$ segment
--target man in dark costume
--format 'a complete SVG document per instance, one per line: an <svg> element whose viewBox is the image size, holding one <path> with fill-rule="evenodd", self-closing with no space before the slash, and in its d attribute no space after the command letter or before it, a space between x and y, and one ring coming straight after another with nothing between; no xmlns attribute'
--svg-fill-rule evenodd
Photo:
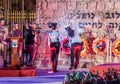
<svg viewBox="0 0 120 84"><path fill-rule="evenodd" d="M31 24L33 25L28 26L28 28L24 29L24 32L25 44L26 51L28 52L26 56L26 65L28 66L32 66L32 61L34 54L34 43L35 31L36 27L37 27L35 23Z"/></svg>

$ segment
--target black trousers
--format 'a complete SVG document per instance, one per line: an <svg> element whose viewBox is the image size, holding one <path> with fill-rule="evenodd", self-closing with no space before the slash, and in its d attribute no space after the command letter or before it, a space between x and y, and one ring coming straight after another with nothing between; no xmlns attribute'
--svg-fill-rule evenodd
<svg viewBox="0 0 120 84"><path fill-rule="evenodd" d="M56 71L57 70L58 58L60 46L60 42L55 42L50 44L51 57L52 69L54 71Z"/></svg>
<svg viewBox="0 0 120 84"><path fill-rule="evenodd" d="M70 68L75 67L76 69L79 63L79 61L80 53L83 48L83 43L75 42L76 43L72 43L71 46L71 50L70 59L71 61ZM76 58L76 62L74 64L74 58Z"/></svg>
<svg viewBox="0 0 120 84"><path fill-rule="evenodd" d="M26 53L26 65L32 65L32 60L34 52L34 45L32 44L26 44L26 49L28 53Z"/></svg>

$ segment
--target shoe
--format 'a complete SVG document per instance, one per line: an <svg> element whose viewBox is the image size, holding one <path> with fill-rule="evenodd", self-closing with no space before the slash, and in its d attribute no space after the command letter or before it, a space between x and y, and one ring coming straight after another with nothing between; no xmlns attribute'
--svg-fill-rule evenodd
<svg viewBox="0 0 120 84"><path fill-rule="evenodd" d="M77 67L74 68L77 69Z"/></svg>
<svg viewBox="0 0 120 84"><path fill-rule="evenodd" d="M34 65L28 64L30 65L25 65L28 67L32 67Z"/></svg>
<svg viewBox="0 0 120 84"><path fill-rule="evenodd" d="M60 72L58 70L54 70L54 72Z"/></svg>
<svg viewBox="0 0 120 84"><path fill-rule="evenodd" d="M72 70L73 68L74 67L70 67L69 70Z"/></svg>
<svg viewBox="0 0 120 84"><path fill-rule="evenodd" d="M20 64L20 66L24 66L24 64Z"/></svg>
<svg viewBox="0 0 120 84"><path fill-rule="evenodd" d="M54 71L50 71L47 73L54 73Z"/></svg>
<svg viewBox="0 0 120 84"><path fill-rule="evenodd" d="M77 65L76 66L75 64L74 69L77 69Z"/></svg>

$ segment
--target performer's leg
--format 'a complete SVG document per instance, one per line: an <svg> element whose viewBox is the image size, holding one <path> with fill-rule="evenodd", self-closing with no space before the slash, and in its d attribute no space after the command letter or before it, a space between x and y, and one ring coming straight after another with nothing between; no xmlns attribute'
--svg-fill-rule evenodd
<svg viewBox="0 0 120 84"><path fill-rule="evenodd" d="M70 60L71 60L70 69L69 67L70 71L73 67L74 63L74 46L72 44L71 49Z"/></svg>
<svg viewBox="0 0 120 84"><path fill-rule="evenodd" d="M60 46L58 46L56 47L55 58L55 72L57 72L57 68L58 60L59 52Z"/></svg>
<svg viewBox="0 0 120 84"><path fill-rule="evenodd" d="M30 64L30 54L28 53L26 53L26 66L29 66Z"/></svg>
<svg viewBox="0 0 120 84"><path fill-rule="evenodd" d="M32 61L34 53L34 49L33 45L29 45L31 46L30 51L30 65L32 65Z"/></svg>
<svg viewBox="0 0 120 84"><path fill-rule="evenodd" d="M54 58L55 60L54 55L55 53L52 49L51 54L51 58L52 70L54 73L55 69L55 65Z"/></svg>
<svg viewBox="0 0 120 84"><path fill-rule="evenodd" d="M22 50L22 43L19 43L18 49L19 55L19 61L22 66L23 64L24 60L23 62Z"/></svg>
<svg viewBox="0 0 120 84"><path fill-rule="evenodd" d="M26 47L26 54L25 52L26 60L26 66L30 65L30 56L29 49L29 45L26 44L25 49Z"/></svg>
<svg viewBox="0 0 120 84"><path fill-rule="evenodd" d="M76 45L77 49L75 51L77 52L75 53L76 57L75 55L76 59L75 66L74 65L75 69L77 69L79 62L80 54L83 48L83 43L77 43L77 47Z"/></svg>
<svg viewBox="0 0 120 84"><path fill-rule="evenodd" d="M75 55L76 60L75 64L74 68L75 67L76 70L77 68L79 63L80 51L81 50L77 49Z"/></svg>
<svg viewBox="0 0 120 84"><path fill-rule="evenodd" d="M29 55L27 56L30 56L29 61L29 65L32 65L32 60L34 51L33 46L34 45L28 45L27 48Z"/></svg>
<svg viewBox="0 0 120 84"><path fill-rule="evenodd" d="M8 66L7 65L7 55L6 50L7 52L6 47L7 47L4 43L3 48L4 46L4 57L3 55L4 59L4 67Z"/></svg>
<svg viewBox="0 0 120 84"><path fill-rule="evenodd" d="M34 62L37 54L38 52L39 46L36 44L34 44L34 51L32 61Z"/></svg>

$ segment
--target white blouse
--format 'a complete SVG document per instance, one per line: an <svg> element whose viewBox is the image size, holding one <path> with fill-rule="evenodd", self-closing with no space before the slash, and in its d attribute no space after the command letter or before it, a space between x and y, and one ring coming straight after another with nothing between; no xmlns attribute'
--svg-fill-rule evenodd
<svg viewBox="0 0 120 84"><path fill-rule="evenodd" d="M81 28L74 30L74 36L70 38L69 38L71 43L80 42L81 44L82 41L79 35L79 34L83 34L84 32L84 28Z"/></svg>
<svg viewBox="0 0 120 84"><path fill-rule="evenodd" d="M53 30L51 32L50 30L49 37L49 42L61 42L60 34L59 31Z"/></svg>

